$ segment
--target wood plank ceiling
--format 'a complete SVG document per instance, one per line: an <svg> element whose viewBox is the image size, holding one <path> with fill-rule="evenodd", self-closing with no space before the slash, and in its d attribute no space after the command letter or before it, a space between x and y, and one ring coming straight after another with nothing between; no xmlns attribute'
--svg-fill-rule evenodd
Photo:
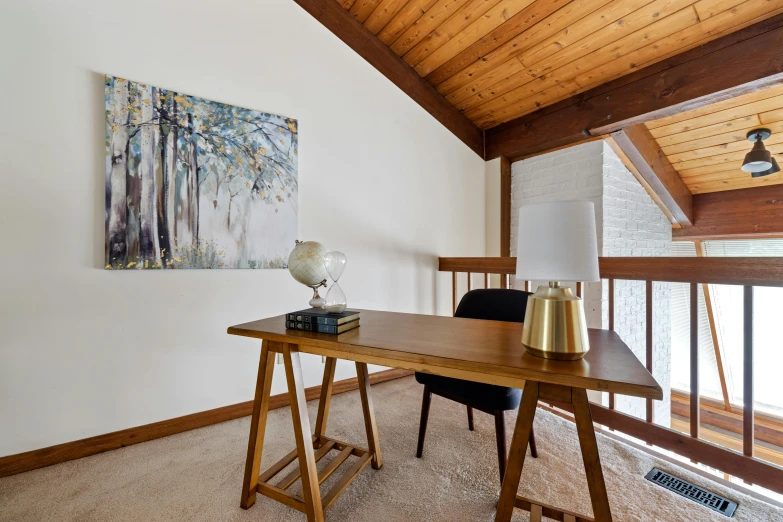
<svg viewBox="0 0 783 522"><path fill-rule="evenodd" d="M671 163L693 194L705 193L778 184L783 183L783 172L759 178L752 178L750 174L740 169L745 154L750 151L752 144L746 140L746 132L759 127L769 128L774 134L763 143L775 156L779 163L783 164L783 86L777 86L657 120L651 121L645 124Z"/></svg>
<svg viewBox="0 0 783 522"><path fill-rule="evenodd" d="M599 85L770 17L783 11L783 0L423 0L335 0L480 128L488 129Z"/></svg>

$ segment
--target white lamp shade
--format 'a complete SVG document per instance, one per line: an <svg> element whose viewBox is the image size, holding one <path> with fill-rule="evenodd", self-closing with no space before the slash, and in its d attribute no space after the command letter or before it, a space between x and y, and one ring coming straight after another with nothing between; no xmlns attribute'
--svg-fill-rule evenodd
<svg viewBox="0 0 783 522"><path fill-rule="evenodd" d="M596 281L600 279L598 259L594 204L588 201L561 201L527 205L520 208L518 236L516 278L520 280L569 282L580 281Z"/></svg>

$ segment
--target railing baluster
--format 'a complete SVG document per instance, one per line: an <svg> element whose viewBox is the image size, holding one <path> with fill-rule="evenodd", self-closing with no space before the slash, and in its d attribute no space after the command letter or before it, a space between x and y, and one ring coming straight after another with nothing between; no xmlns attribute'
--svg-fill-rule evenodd
<svg viewBox="0 0 783 522"><path fill-rule="evenodd" d="M750 457L754 457L754 384L753 380L754 376L753 355L753 286L744 286L744 322L743 326L744 340L743 352L744 356L743 387L743 451L746 456Z"/></svg>
<svg viewBox="0 0 783 522"><path fill-rule="evenodd" d="M767 259L752 258L700 259L678 258L600 258L601 274L608 283L608 328L615 332L624 318L617 309L617 280L646 281L646 366L651 372L655 363L652 356L654 342L657 338L651 330L653 322L657 317L653 311L655 283L665 281L689 284L690 304L690 404L689 435L653 423L655 415L649 401L645 401L647 418L641 419L622 414L617 409L617 397L609 392L609 409L595 405L594 420L611 430L620 431L641 439L647 443L675 452L693 461L697 461L744 480L783 493L783 470L755 457L755 439L753 299L755 286L783 287L783 258ZM699 284L729 285L744 286L743 353L744 391L742 433L743 446L742 454L700 440L699 325ZM475 258L439 258L439 271L452 273L452 309L455 314L458 303L457 290L457 273L469 272L469 289L472 289L472 273L485 274L485 287L490 288L492 275L499 274L501 288L510 288L516 260L512 258L479 259ZM576 293L581 296L587 289L584 282L576 285ZM534 281L520 281L519 288L531 289ZM709 312L708 295L705 291L705 299Z"/></svg>
<svg viewBox="0 0 783 522"><path fill-rule="evenodd" d="M472 275L469 271L467 274L467 290L470 291L472 290Z"/></svg>
<svg viewBox="0 0 783 522"><path fill-rule="evenodd" d="M609 330L614 331L615 327L615 280L611 277L608 281L608 322ZM609 408L613 410L615 407L615 396L613 392L609 392Z"/></svg>
<svg viewBox="0 0 783 522"><path fill-rule="evenodd" d="M452 272L452 298L453 316L456 312L456 303L457 283L457 276L456 272Z"/></svg>
<svg viewBox="0 0 783 522"><path fill-rule="evenodd" d="M613 278L608 280L608 322L609 330L615 331L615 281Z"/></svg>
<svg viewBox="0 0 783 522"><path fill-rule="evenodd" d="M695 438L699 438L700 422L700 400L699 377L698 317L698 283L691 283L690 286L690 388L690 435Z"/></svg>
<svg viewBox="0 0 783 522"><path fill-rule="evenodd" d="M646 283L646 368L652 375L653 371L653 282L649 280ZM653 406L652 399L646 399L646 422L653 422Z"/></svg>

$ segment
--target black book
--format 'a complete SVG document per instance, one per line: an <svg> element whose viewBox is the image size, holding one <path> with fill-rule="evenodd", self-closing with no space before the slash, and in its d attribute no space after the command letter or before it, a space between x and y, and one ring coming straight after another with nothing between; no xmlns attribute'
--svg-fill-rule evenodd
<svg viewBox="0 0 783 522"><path fill-rule="evenodd" d="M340 313L332 313L320 308L311 308L308 309L286 314L286 320L307 323L314 323L337 326L359 319L360 313L357 311L346 310Z"/></svg>
<svg viewBox="0 0 783 522"><path fill-rule="evenodd" d="M342 325L327 325L316 323L307 323L286 320L286 329L295 329L299 330L330 334L340 334L359 327L359 320L351 321Z"/></svg>

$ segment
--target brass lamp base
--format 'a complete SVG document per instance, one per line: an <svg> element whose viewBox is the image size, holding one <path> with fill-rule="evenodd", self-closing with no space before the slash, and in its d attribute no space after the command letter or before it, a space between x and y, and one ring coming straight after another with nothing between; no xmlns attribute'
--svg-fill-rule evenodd
<svg viewBox="0 0 783 522"><path fill-rule="evenodd" d="M575 360L583 358L589 350L589 341L582 299L573 295L570 288L560 287L558 282L550 282L548 286L541 285L528 299L522 337L522 343L531 354L543 358L561 360Z"/></svg>

